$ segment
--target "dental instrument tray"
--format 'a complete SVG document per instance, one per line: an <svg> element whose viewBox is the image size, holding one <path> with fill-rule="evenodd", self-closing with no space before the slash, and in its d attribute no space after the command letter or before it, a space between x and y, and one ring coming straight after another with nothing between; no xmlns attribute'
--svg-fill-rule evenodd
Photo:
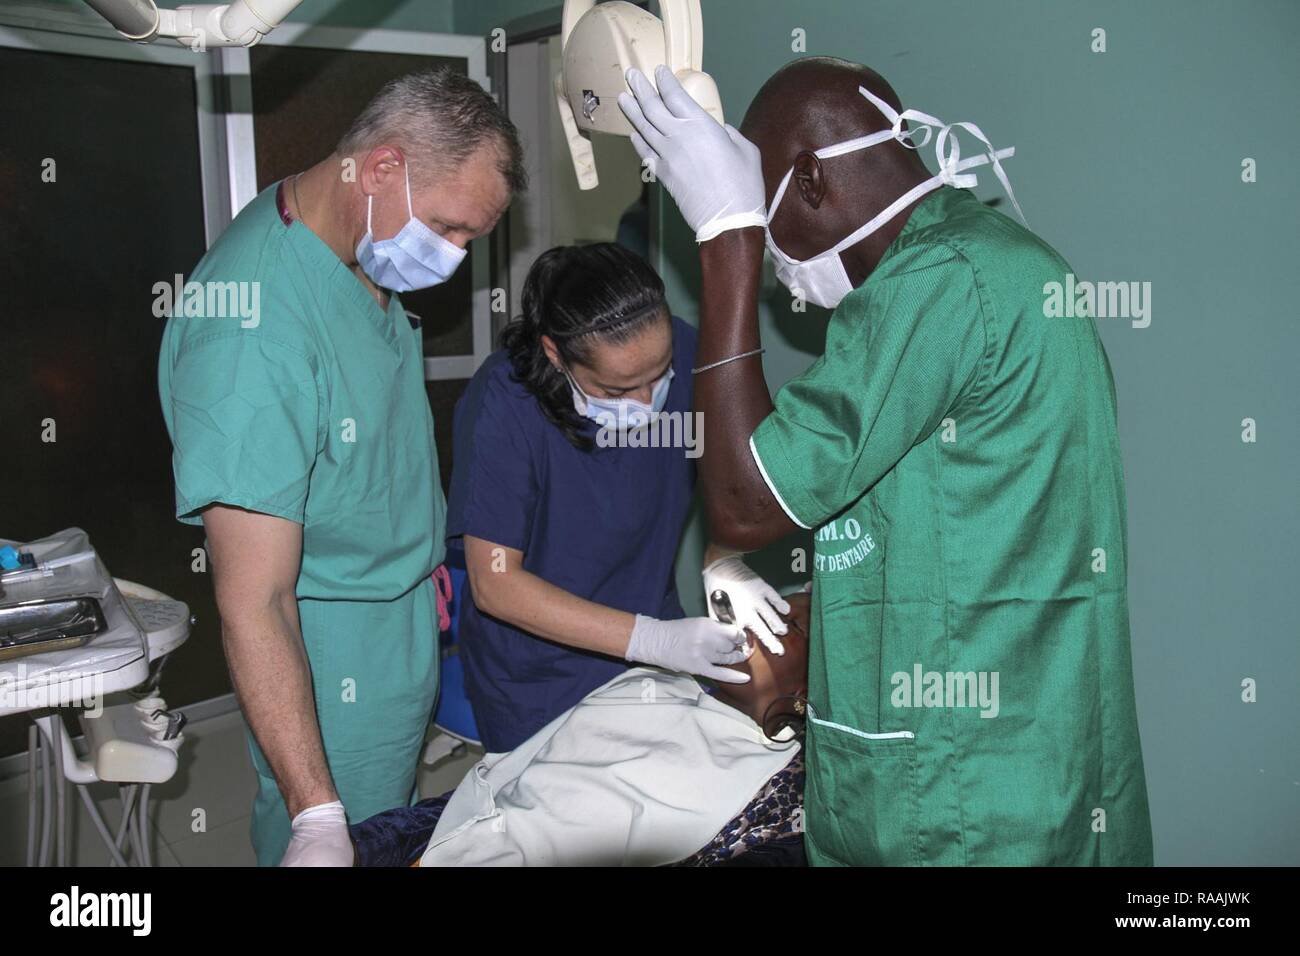
<svg viewBox="0 0 1300 956"><path fill-rule="evenodd" d="M105 686L113 690L135 686L148 677L149 646L144 629L82 528L69 528L37 540L24 542L0 538L0 549L6 546L33 556L33 566L11 570L0 576L0 715L30 710L28 703L40 699L81 699L89 687Z"/></svg>
<svg viewBox="0 0 1300 956"><path fill-rule="evenodd" d="M7 660L43 652L84 646L95 636L107 630L107 623L99 600L91 596L78 596L24 601L14 604L0 604L0 660Z"/></svg>

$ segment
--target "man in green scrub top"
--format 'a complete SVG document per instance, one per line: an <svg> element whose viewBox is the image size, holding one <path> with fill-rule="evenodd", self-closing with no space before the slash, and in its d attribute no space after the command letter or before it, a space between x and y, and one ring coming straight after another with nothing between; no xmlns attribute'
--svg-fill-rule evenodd
<svg viewBox="0 0 1300 956"><path fill-rule="evenodd" d="M799 528L815 528L806 795L807 851L816 864L924 865L1151 864L1151 833L1131 674L1126 583L1125 501L1112 375L1092 319L1045 318L1045 288L1071 271L1060 255L1018 223L981 204L967 190L978 167L1006 182L1001 159L976 127L952 128L928 114L907 111L879 74L846 61L810 57L783 68L759 91L739 132L718 127L663 70L656 73L659 95L638 72L620 102L638 131L634 144L675 198L701 243L702 309L695 402L710 430L700 474L713 539L740 551L761 547ZM756 297L765 244L795 297L832 309L824 355L770 400L760 363ZM957 133L980 140L979 152L960 158L948 151ZM916 150L935 139L941 174L930 174Z"/></svg>
<svg viewBox="0 0 1300 956"><path fill-rule="evenodd" d="M490 231L523 181L521 152L514 128L489 94L461 74L445 69L400 77L381 90L326 160L265 190L240 213L200 262L185 287L203 291L174 304L163 338L159 375L163 412L173 443L178 518L205 528L230 673L247 723L259 787L252 815L252 840L261 865L351 865L353 854L346 823L408 802L437 687L439 630L433 570L443 557L445 509L425 388L421 331L394 294L446 281L461 261L469 241ZM220 307L232 289L244 307L233 317Z"/></svg>

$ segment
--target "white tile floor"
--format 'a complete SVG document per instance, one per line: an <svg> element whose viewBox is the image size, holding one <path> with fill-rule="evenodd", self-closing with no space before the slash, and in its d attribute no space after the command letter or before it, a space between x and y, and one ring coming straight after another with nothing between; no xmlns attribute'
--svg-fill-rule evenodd
<svg viewBox="0 0 1300 956"><path fill-rule="evenodd" d="M187 725L178 772L170 782L153 787L151 799L151 848L157 866L247 866L255 863L249 836L250 811L256 783L246 744L244 721L237 711ZM0 781L0 866L21 866L25 863L27 806L26 776ZM78 811L73 815L71 863L80 866L105 866L110 861L107 853L73 787L67 791ZM421 764L417 780L421 798L451 791L483 752L468 747L460 756L447 758L431 768ZM90 789L110 827L115 827L121 810L115 785L99 784Z"/></svg>

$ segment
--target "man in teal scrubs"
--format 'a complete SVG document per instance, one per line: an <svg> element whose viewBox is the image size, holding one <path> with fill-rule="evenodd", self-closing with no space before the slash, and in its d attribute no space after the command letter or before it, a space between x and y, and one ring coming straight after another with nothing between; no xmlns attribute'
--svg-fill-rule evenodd
<svg viewBox="0 0 1300 956"><path fill-rule="evenodd" d="M437 591L429 576L443 557L445 509L425 388L421 332L394 294L445 282L463 258L469 241L490 232L523 180L521 150L513 126L491 97L465 76L443 69L398 78L380 91L326 160L265 190L241 212L198 264L166 325L158 370L163 411L173 443L178 518L205 527L227 659L246 722L259 783L251 834L260 865L351 865L347 823L408 802L438 683Z"/></svg>
<svg viewBox="0 0 1300 956"><path fill-rule="evenodd" d="M739 132L719 127L664 70L657 73L658 93L637 73L620 101L638 133L633 142L674 197L701 244L702 300L695 404L710 431L700 475L712 540L737 549L759 548L800 528L814 528L814 606L808 689L806 846L811 863L863 865L1150 865L1152 843L1129 650L1124 489L1111 370L1091 317L1049 318L1043 296L1071 270L1042 239L969 194L974 169L995 173L1010 190L1000 164L1012 151L993 149L974 124L950 124L903 106L883 78L860 64L811 57L782 68L758 93ZM758 356L757 288L764 247L795 297L832 310L824 354L771 400ZM931 175L916 150L934 139L940 172ZM980 143L963 157L947 149L959 133Z"/></svg>

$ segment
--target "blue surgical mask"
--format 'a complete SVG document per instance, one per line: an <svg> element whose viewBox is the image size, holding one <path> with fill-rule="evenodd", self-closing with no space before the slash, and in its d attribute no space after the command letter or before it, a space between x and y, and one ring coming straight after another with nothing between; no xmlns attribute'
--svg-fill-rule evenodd
<svg viewBox="0 0 1300 956"><path fill-rule="evenodd" d="M575 410L603 427L615 427L621 431L643 427L649 423L654 415L662 411L666 404L674 371L671 365L666 373L656 381L652 389L651 401L648 405L630 398L605 398L589 396L581 388L567 369L562 369L571 386Z"/></svg>
<svg viewBox="0 0 1300 956"><path fill-rule="evenodd" d="M413 215L409 179L409 164L405 163L408 221L394 237L384 240L374 241L371 226L374 195L368 196L367 213L367 229L356 249L357 260L366 274L377 286L397 292L407 292L440 284L449 279L466 255L466 251L435 232Z"/></svg>

